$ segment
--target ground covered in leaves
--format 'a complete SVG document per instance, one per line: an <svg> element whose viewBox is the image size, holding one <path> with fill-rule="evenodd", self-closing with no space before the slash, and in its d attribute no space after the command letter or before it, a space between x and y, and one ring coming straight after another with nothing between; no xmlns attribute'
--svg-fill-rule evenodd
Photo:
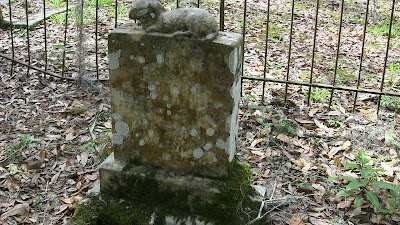
<svg viewBox="0 0 400 225"><path fill-rule="evenodd" d="M261 99L263 84L256 82L244 81L241 104L238 155L242 160L249 162L254 171L252 183L267 187L266 197L258 217L268 216L271 224L303 225L348 224L400 224L399 174L400 132L397 115L399 99L383 96L378 117L376 108L379 98L373 95L359 93L354 105L354 93L335 90L332 103L329 108L330 91L314 88L311 93L307 87L289 86L287 99L284 103L285 85L266 83L265 100ZM10 61L0 58L0 201L0 224L59 224L72 215L77 203L81 201L98 178L97 166L111 151L110 141L111 129L109 90L107 82L91 82L85 83L52 78L20 66L12 67ZM338 64L335 69L336 45L341 1L321 1L320 26L317 35L313 81L330 84L334 81L341 85L355 86L360 73L363 88L379 88L382 78L390 1L375 1L371 3L369 27L367 31L363 69L358 71L366 1L346 1L341 50ZM292 1L271 4L269 28L266 76L282 79L287 75L293 80L309 81L311 64L315 2L295 2L293 45L289 74L286 73ZM30 32L32 63L43 68L48 56L48 69L55 72L62 71L62 51L66 50L65 72L68 77L77 77L81 71L77 67L77 27L72 18L69 24L69 31L66 46L61 38L63 34L60 25L65 25L64 14L48 19L50 44L47 54L43 54L43 25ZM247 13L244 76L263 76L268 0L248 1ZM384 89L396 92L399 84L400 28L394 24L390 48ZM101 9L99 31L100 78L107 78L106 34L114 25L112 1L102 1L105 5ZM87 13L84 21L85 41L85 78L94 78L93 13ZM226 0L227 17L225 22L227 31L241 32L243 25L243 2ZM21 28L14 33L16 57L26 61L26 32ZM0 30L0 52L10 54L9 32ZM203 7L207 8L218 18L218 4L211 0L203 2ZM129 1L119 4L120 23L127 22L125 15ZM17 17L22 19L24 11L15 10ZM399 5L396 4L396 22L399 17ZM32 3L32 12L37 12L37 5ZM313 105L306 105L309 97Z"/></svg>

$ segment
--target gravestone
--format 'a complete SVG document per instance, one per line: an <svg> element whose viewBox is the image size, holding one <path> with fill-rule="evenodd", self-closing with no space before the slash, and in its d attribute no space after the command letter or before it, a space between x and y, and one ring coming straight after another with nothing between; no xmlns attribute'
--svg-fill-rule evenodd
<svg viewBox="0 0 400 225"><path fill-rule="evenodd" d="M150 190L155 185L164 197L167 193L172 196L167 202L183 197L189 211L198 212L196 207L208 204L218 208L217 198L227 202L221 203L220 211L227 210L226 215L231 215L242 199L235 197L233 193L223 192L232 188L240 195L248 184L248 174L233 179L240 180L236 187L228 187L235 161L236 138L238 129L238 106L241 88L242 56L242 38L239 34L217 31L215 21L199 30L191 25L178 24L176 29L164 29L168 24L158 28L157 21L149 21L140 16L153 13L149 8L149 1L158 10L153 18L167 20L171 13L160 9L156 0L137 0L130 13L130 17L141 21L143 26L128 24L109 33L109 64L112 111L112 133L113 153L100 165L100 188L102 193L116 193L120 198L139 199L152 199L155 191ZM207 17L203 11L180 11L178 15L188 16L176 23L189 23L197 20L196 16ZM174 217L167 216L165 220L174 221L169 224L185 224ZM186 26L189 30L181 30Z"/></svg>

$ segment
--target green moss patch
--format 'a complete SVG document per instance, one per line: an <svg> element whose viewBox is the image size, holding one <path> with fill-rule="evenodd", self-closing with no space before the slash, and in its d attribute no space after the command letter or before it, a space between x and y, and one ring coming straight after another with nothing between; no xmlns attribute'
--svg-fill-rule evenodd
<svg viewBox="0 0 400 225"><path fill-rule="evenodd" d="M249 166L236 161L230 165L228 178L221 180L218 194L217 194L209 201L195 197L186 191L178 190L173 190L161 186L158 181L148 176L135 176L123 174L124 180L116 178L112 182L117 185L107 188L99 196L93 197L89 203L79 205L71 221L77 224L106 225L118 224L135 225L147 225L152 219L155 224L164 224L165 217L171 215L178 219L195 218L218 225L220 224L241 225L256 217L259 205L249 200L254 191L250 186L250 181L251 171Z"/></svg>

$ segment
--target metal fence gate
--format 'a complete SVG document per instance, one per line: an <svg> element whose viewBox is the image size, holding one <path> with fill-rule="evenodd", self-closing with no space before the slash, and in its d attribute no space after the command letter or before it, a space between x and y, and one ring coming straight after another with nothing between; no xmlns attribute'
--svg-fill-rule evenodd
<svg viewBox="0 0 400 225"><path fill-rule="evenodd" d="M263 102L269 84L280 85L285 102L290 98L291 88L298 85L309 104L319 95L326 96L330 107L335 98L351 98L355 110L360 93L368 93L377 96L378 112L382 97L398 97L400 84L400 4L394 0L257 0L250 1L246 0L172 0L162 2L170 8L183 7L198 7L207 9L220 21L220 31L242 32L244 38L243 55L243 81L259 83L262 91L260 95ZM2 29L0 31L0 57L10 65L12 74L17 65L21 65L27 70L25 74L30 75L30 70L35 70L42 74L63 79L74 80L83 77L99 81L108 79L107 60L107 35L109 31L122 24L130 22L127 16L131 0L40 0L36 1L20 0L0 0L0 21ZM342 92L351 93L345 96Z"/></svg>

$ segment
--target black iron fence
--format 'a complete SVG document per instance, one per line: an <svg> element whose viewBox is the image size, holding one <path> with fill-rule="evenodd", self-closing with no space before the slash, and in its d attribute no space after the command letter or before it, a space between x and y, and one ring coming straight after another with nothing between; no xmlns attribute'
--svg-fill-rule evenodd
<svg viewBox="0 0 400 225"><path fill-rule="evenodd" d="M168 8L185 7L195 7L206 8L220 21L220 31L242 32L244 38L243 65L244 94L250 94L250 86L258 88L262 92L258 94L263 102L272 95L281 94L286 101L299 95L303 95L309 103L325 97L330 107L338 99L351 100L354 110L360 99L360 93L377 95L376 100L379 109L382 97L399 96L400 78L400 4L394 0L252 0L194 0L162 1ZM11 74L18 65L23 65L28 76L33 69L41 74L66 79L81 79L108 80L107 59L107 33L118 26L129 22L127 15L131 2L126 0L40 0L36 1L22 0L0 0L2 15L0 37L0 57L9 63ZM269 93L273 84L276 91Z"/></svg>

